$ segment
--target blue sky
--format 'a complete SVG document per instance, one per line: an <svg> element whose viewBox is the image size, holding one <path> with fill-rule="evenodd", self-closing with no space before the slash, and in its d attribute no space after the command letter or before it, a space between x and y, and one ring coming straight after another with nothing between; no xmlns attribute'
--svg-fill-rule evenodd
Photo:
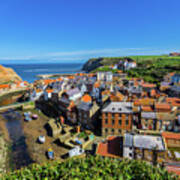
<svg viewBox="0 0 180 180"><path fill-rule="evenodd" d="M180 37L179 33L180 27L180 12L179 10L180 4L179 0L117 0L28 0L0 0L0 63L13 63L20 62L24 63L45 62L81 62L86 60L91 57L110 56L121 56L143 54L163 54L172 51L180 51Z"/></svg>

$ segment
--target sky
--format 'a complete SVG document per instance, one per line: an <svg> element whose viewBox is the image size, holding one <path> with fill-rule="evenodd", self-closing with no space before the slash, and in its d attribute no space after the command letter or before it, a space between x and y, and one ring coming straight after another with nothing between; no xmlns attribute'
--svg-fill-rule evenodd
<svg viewBox="0 0 180 180"><path fill-rule="evenodd" d="M91 0L6 0L0 0L0 63L17 63L72 62L83 62L93 57L114 56L142 55L161 54L165 54L174 51L180 51L180 13L179 9L180 5L180 0Z"/></svg>

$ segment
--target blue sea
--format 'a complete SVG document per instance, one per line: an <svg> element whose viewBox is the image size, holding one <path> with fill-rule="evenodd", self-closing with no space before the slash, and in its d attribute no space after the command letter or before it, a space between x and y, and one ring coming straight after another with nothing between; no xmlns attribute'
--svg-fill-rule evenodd
<svg viewBox="0 0 180 180"><path fill-rule="evenodd" d="M72 64L68 63L61 63L57 64L51 63L53 64L3 64L3 66L12 68L24 81L33 82L39 78L35 77L40 74L51 74L68 73L73 73L80 72L83 65L83 63L81 64L76 63Z"/></svg>

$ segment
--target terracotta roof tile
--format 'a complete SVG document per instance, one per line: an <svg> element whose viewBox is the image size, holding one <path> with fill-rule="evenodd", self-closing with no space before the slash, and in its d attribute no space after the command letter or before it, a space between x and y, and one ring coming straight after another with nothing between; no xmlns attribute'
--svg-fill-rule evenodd
<svg viewBox="0 0 180 180"><path fill-rule="evenodd" d="M155 84L143 83L142 82L142 87L147 88L155 88L157 86Z"/></svg>
<svg viewBox="0 0 180 180"><path fill-rule="evenodd" d="M155 109L159 110L163 109L161 110L171 110L171 106L167 103L156 103L155 105Z"/></svg>
<svg viewBox="0 0 180 180"><path fill-rule="evenodd" d="M142 111L151 112L153 112L153 108L150 106L142 106L141 109L142 107Z"/></svg>
<svg viewBox="0 0 180 180"><path fill-rule="evenodd" d="M166 139L176 139L180 140L180 133L164 132L162 132L162 136Z"/></svg>
<svg viewBox="0 0 180 180"><path fill-rule="evenodd" d="M0 89L3 89L10 88L10 85L8 84L0 84Z"/></svg>
<svg viewBox="0 0 180 180"><path fill-rule="evenodd" d="M96 154L103 156L116 158L120 157L120 141L121 141L120 137L113 136L109 136L111 137L108 137L106 142L103 142L99 143L97 149Z"/></svg>
<svg viewBox="0 0 180 180"><path fill-rule="evenodd" d="M92 102L92 99L90 95L87 94L82 97L82 101L86 103Z"/></svg>
<svg viewBox="0 0 180 180"><path fill-rule="evenodd" d="M52 93L53 91L53 89L47 89L46 92L48 93Z"/></svg>

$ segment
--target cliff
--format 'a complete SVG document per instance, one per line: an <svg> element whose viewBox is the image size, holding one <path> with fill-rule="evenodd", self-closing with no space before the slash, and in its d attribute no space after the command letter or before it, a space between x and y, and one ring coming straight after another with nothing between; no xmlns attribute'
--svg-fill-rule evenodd
<svg viewBox="0 0 180 180"><path fill-rule="evenodd" d="M0 83L4 83L16 81L22 81L22 80L16 73L13 69L4 67L5 66L0 65Z"/></svg>
<svg viewBox="0 0 180 180"><path fill-rule="evenodd" d="M103 57L105 58L93 58L88 60L84 65L82 69L84 71L88 72L92 71L101 66L105 66L117 64L120 60L125 59L122 57L116 57L112 58L108 57Z"/></svg>

